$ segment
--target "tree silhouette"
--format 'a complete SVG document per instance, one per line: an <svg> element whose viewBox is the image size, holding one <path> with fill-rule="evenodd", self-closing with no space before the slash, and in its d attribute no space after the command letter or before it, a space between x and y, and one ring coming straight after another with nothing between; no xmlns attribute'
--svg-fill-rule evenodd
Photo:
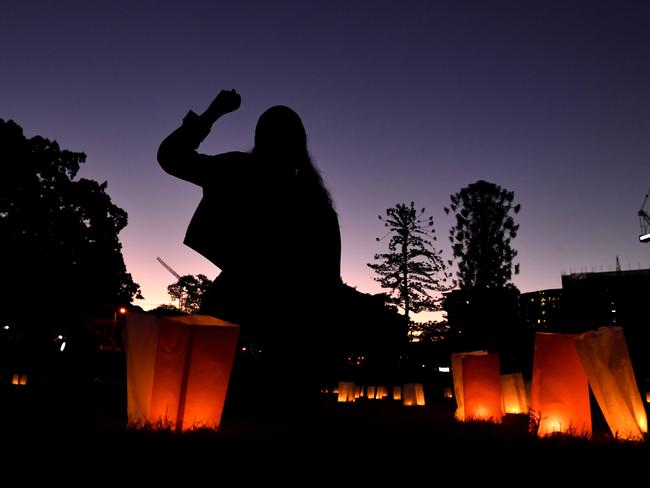
<svg viewBox="0 0 650 488"><path fill-rule="evenodd" d="M520 205L513 203L514 193L495 184L481 180L469 185L450 197L452 205L444 209L446 213L455 212L456 222L450 230L453 254L458 261L457 282L459 289L447 294L443 305L450 325L448 337L458 344L454 347L465 348L487 349L500 352L502 364L506 369L514 365L521 367L521 353L526 343L526 330L522 325L519 309L519 291L511 282L513 267L516 274L520 266L512 263L518 252L512 247L512 241L516 236L519 227L512 216L520 211Z"/></svg>
<svg viewBox="0 0 650 488"><path fill-rule="evenodd" d="M517 214L522 206L513 204L514 192L506 190L495 184L481 180L469 185L450 197L451 205L444 208L445 213L455 212L456 223L450 230L450 240L452 244L453 256L458 259L458 285L460 289L503 289L511 282L513 261L517 254L511 243L516 236L519 228L510 212ZM519 264L514 264L515 275L519 272Z"/></svg>
<svg viewBox="0 0 650 488"><path fill-rule="evenodd" d="M86 316L108 309L110 316L118 305L130 302L134 296L141 298L139 286L126 271L118 235L127 224L127 213L112 203L106 191L107 184L85 179L74 180L81 164L86 160L85 154L60 149L57 143L39 136L27 140L20 126L13 122L0 120L0 158L3 174L0 180L0 257L3 273L0 288L3 303L2 312L3 317L18 317L28 310L32 316L47 316L47 321L31 320L30 326L55 326L57 322L68 324L76 317Z"/></svg>
<svg viewBox="0 0 650 488"><path fill-rule="evenodd" d="M206 276L202 274L195 275L185 275L180 277L176 283L172 284L167 287L169 295L175 300L179 301L179 310L188 313L197 313L200 307L203 294L206 292L212 283Z"/></svg>
<svg viewBox="0 0 650 488"><path fill-rule="evenodd" d="M188 315L184 312L183 312L177 307L171 304L161 304L154 309L148 311L159 316L177 316Z"/></svg>
<svg viewBox="0 0 650 488"><path fill-rule="evenodd" d="M389 253L375 254L374 259L380 262L367 264L379 275L375 279L384 288L390 289L390 302L401 306L408 320L411 312L440 310L440 300L433 297L431 293L447 290L445 283L448 277L445 264L441 256L442 251L434 248L430 240L436 240L432 217L423 220L424 208L417 212L412 201L410 206L399 203L386 210L386 218L379 217L390 230L379 241L391 235L388 247Z"/></svg>

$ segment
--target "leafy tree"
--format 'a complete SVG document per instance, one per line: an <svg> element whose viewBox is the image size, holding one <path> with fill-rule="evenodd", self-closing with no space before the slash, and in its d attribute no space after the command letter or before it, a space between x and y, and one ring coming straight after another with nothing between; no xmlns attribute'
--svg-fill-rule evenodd
<svg viewBox="0 0 650 488"><path fill-rule="evenodd" d="M515 223L512 213L517 214L522 206L513 203L514 192L506 190L495 184L481 180L467 186L451 196L451 203L449 207L444 208L445 213L455 212L456 222L450 230L450 240L452 244L453 256L458 259L458 285L460 289L501 289L508 286L512 276L513 259L517 256L517 252L511 244L520 226ZM519 272L519 264L514 264L515 275Z"/></svg>
<svg viewBox="0 0 650 488"><path fill-rule="evenodd" d="M457 276L459 289L446 295L444 305L451 330L448 338L458 342L456 347L489 349L500 352L502 365L507 368L514 365L521 367L521 351L525 349L526 335L519 312L519 292L511 282L512 274L519 272L519 265L512 263L518 252L512 247L512 240L516 237L519 227L512 216L520 211L520 205L514 203L514 193L495 184L481 180L469 185L450 197L452 204L444 212L455 212L456 221L449 234L454 257L458 260Z"/></svg>
<svg viewBox="0 0 650 488"><path fill-rule="evenodd" d="M61 149L57 143L39 136L28 139L24 136L21 127L12 121L6 122L0 119L0 159L3 175L0 179L0 260L3 272L0 288L3 315L19 317L29 310L31 316L30 324L56 326L56 322L70 324L77 318L108 309L113 310L120 304L128 303L135 297L141 298L140 289L126 270L121 250L118 234L127 224L127 212L113 204L106 190L107 184L85 179L75 179L81 163L85 163L85 154Z"/></svg>
<svg viewBox="0 0 650 488"><path fill-rule="evenodd" d="M374 259L379 262L367 264L379 275L375 279L384 288L390 289L390 302L401 306L407 319L411 311L415 313L425 310L440 310L439 301L430 294L446 290L445 282L447 278L446 267L441 255L442 251L434 248L430 240L436 241L433 217L423 218L425 210L423 207L419 212L414 208L414 201L409 205L399 203L386 210L386 218L379 217L390 230L382 239L391 235L388 247L389 252L375 255Z"/></svg>
<svg viewBox="0 0 650 488"><path fill-rule="evenodd" d="M179 302L179 310L188 313L197 313L200 307L202 296L208 289L212 285L212 281L202 274L195 275L185 275L180 277L177 282L168 286L168 292L171 297Z"/></svg>

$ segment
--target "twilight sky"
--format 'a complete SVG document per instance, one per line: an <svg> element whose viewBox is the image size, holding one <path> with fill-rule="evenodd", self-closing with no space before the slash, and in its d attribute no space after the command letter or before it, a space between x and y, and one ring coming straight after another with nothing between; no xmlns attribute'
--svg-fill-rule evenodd
<svg viewBox="0 0 650 488"><path fill-rule="evenodd" d="M513 246L518 249L521 272L513 281L523 292L560 286L562 272L612 269L617 255L624 268L650 267L650 245L640 244L637 212L650 185L650 1L434 1L191 1L58 1L2 0L0 19L0 118L16 120L28 137L38 135L57 140L63 148L88 154L79 176L108 182L108 193L129 215L129 226L120 234L126 265L147 298L138 304L148 309L170 301L165 287L176 280L154 259L159 255L181 274L203 273L214 279L219 269L181 243L201 194L199 188L165 174L156 161L157 146L190 109L202 112L220 89L235 88L242 94L242 109L220 120L199 150L208 153L251 149L256 118L269 106L285 103L301 114L309 136L310 150L336 202L343 238L342 279L364 292L381 292L366 264L388 244L374 242L384 231L376 216L397 202L414 202L435 217L439 245L450 258L448 231L453 220L442 211L452 193L481 178L513 190L522 209L517 219L521 227ZM272 280L262 262L260 281ZM274 236L260 236L260 246Z"/></svg>

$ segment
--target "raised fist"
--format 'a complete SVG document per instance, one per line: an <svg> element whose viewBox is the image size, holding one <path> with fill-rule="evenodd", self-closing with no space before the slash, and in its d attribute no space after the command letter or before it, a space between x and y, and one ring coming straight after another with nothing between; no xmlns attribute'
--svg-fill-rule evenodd
<svg viewBox="0 0 650 488"><path fill-rule="evenodd" d="M231 90L221 90L211 104L206 112L216 117L235 111L241 106L241 96L233 89Z"/></svg>

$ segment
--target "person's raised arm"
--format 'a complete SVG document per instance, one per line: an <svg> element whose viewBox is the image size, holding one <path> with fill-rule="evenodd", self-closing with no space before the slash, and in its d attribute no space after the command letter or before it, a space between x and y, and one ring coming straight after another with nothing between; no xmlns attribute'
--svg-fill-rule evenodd
<svg viewBox="0 0 650 488"><path fill-rule="evenodd" d="M183 120L183 124L166 138L160 145L157 156L160 165L166 172L172 175L199 185L203 184L206 173L209 169L209 161L215 157L205 156L197 153L197 148L209 133L214 122L222 116L238 109L241 103L241 96L234 90L222 90L213 101L205 112L199 116L191 110Z"/></svg>

